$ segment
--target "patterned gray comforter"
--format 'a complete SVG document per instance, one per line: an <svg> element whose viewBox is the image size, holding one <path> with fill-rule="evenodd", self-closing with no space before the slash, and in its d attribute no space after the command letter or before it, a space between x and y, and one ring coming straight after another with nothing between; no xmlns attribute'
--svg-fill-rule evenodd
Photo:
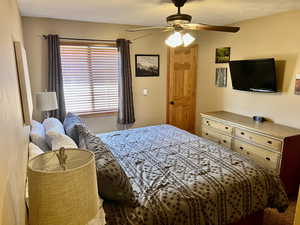
<svg viewBox="0 0 300 225"><path fill-rule="evenodd" d="M289 203L278 176L248 160L239 154L212 142L169 125L161 125L114 132L98 135L108 146L123 168L130 179L139 202L140 206L133 208L105 201L104 207L106 214L106 220L109 225L183 225L223 225L233 223L250 214L268 207L284 210Z"/></svg>

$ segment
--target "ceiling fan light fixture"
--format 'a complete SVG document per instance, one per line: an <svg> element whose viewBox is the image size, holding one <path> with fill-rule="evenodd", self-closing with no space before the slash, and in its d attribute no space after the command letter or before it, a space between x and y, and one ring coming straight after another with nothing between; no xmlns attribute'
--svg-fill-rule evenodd
<svg viewBox="0 0 300 225"><path fill-rule="evenodd" d="M169 36L165 41L165 43L169 46L174 48L179 46L183 44L183 40L182 36L180 32L175 32Z"/></svg>
<svg viewBox="0 0 300 225"><path fill-rule="evenodd" d="M183 35L182 38L184 47L186 47L193 43L195 40L195 38L191 35L188 33L187 33Z"/></svg>

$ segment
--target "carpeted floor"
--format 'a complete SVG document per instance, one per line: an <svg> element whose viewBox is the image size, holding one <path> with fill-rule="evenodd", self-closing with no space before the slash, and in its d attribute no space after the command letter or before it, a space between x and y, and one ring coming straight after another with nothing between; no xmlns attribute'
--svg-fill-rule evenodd
<svg viewBox="0 0 300 225"><path fill-rule="evenodd" d="M264 213L264 221L263 225L293 225L297 198L293 198L291 199L290 200L290 204L288 208L284 213L280 213L275 209L266 209Z"/></svg>

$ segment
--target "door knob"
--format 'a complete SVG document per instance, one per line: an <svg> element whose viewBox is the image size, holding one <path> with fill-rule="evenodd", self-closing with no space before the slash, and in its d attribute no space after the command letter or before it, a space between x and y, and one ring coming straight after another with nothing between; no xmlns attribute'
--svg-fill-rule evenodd
<svg viewBox="0 0 300 225"><path fill-rule="evenodd" d="M170 104L173 105L176 103L173 101L171 101Z"/></svg>

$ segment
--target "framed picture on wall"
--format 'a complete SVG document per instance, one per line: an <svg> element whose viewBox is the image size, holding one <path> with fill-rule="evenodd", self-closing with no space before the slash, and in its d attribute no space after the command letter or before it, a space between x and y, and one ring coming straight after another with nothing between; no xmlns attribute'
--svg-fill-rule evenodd
<svg viewBox="0 0 300 225"><path fill-rule="evenodd" d="M135 57L135 65L136 77L148 77L159 76L160 62L160 60L159 55L140 54L136 54Z"/></svg>
<svg viewBox="0 0 300 225"><path fill-rule="evenodd" d="M295 88L295 93L296 95L300 95L300 74L298 74L296 75Z"/></svg>
<svg viewBox="0 0 300 225"><path fill-rule="evenodd" d="M28 67L25 49L21 43L21 42L16 41L14 42L14 46L16 61L17 69L21 99L22 110L24 123L26 125L31 125L32 116L33 108L31 90L29 75L28 71Z"/></svg>
<svg viewBox="0 0 300 225"><path fill-rule="evenodd" d="M215 63L228 63L230 60L230 47L225 47L221 48L217 48L216 50L216 54Z"/></svg>
<svg viewBox="0 0 300 225"><path fill-rule="evenodd" d="M227 68L216 68L215 86L220 87L227 87Z"/></svg>

